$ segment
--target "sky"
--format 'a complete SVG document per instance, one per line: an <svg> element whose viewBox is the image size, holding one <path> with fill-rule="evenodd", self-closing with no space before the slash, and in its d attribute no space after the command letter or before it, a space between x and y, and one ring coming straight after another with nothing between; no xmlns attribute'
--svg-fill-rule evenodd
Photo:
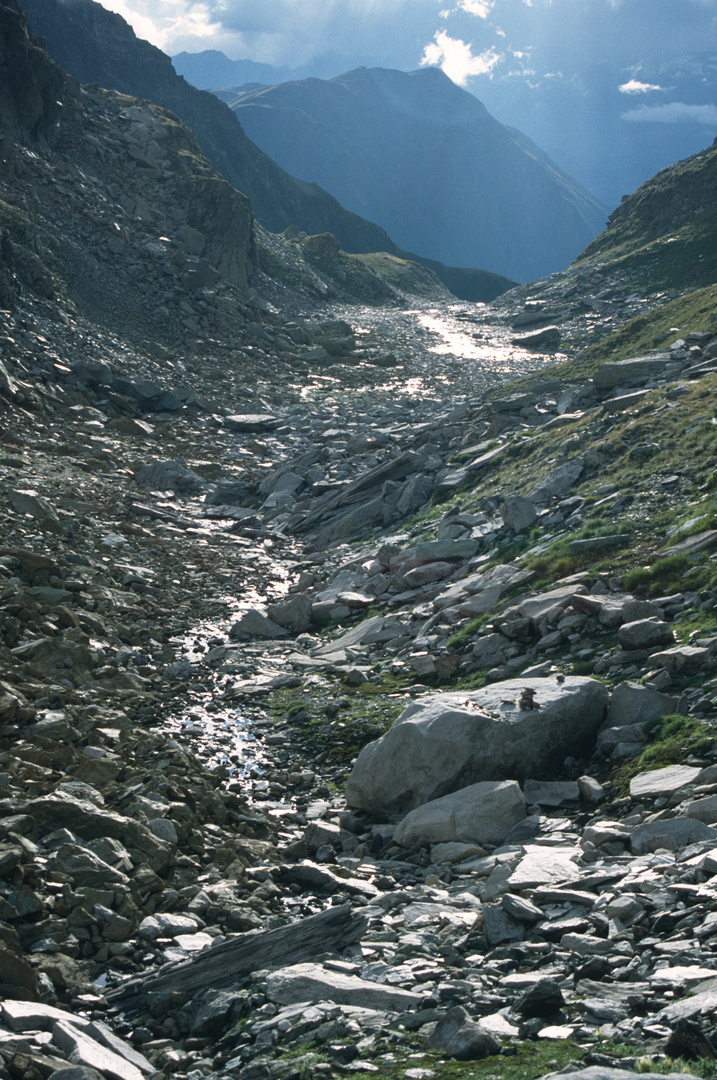
<svg viewBox="0 0 717 1080"><path fill-rule="evenodd" d="M497 119L520 129L600 195L599 166L590 160L615 134L614 157L624 156L624 146L635 145L640 164L610 189L608 173L615 176L615 164L606 165L604 200L620 199L619 186L641 182L663 165L707 146L717 134L717 0L102 0L105 5L125 16L137 33L170 54L216 49L235 60L247 59L297 71L297 76L329 77L362 65L414 70L423 65L438 65L451 79L480 98ZM594 141L583 137L586 125L595 129Z"/></svg>

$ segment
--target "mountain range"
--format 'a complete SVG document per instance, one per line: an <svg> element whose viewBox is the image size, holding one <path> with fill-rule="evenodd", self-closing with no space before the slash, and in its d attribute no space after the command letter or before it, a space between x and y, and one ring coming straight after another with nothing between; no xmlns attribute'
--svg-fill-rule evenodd
<svg viewBox="0 0 717 1080"><path fill-rule="evenodd" d="M436 67L407 73L389 69L361 68L327 80L309 78L241 92L234 97L222 91L249 136L284 168L304 181L319 183L349 209L382 225L402 248L451 264L482 267L519 280L533 279L563 268L602 230L608 212L521 133L499 124L473 95L461 89Z"/></svg>
<svg viewBox="0 0 717 1080"><path fill-rule="evenodd" d="M124 19L91 0L26 0L23 6L34 31L44 37L50 56L81 83L93 83L148 100L174 112L193 132L203 153L225 179L250 199L254 214L264 227L275 233L294 226L310 235L332 233L346 253L368 253L380 251L421 263L435 272L458 297L470 300L490 300L511 285L514 280L481 268L450 267L402 250L380 226L344 208L337 199L315 184L294 178L278 165L247 136L231 109L211 94L194 88L176 73L169 58L156 47L140 39Z"/></svg>

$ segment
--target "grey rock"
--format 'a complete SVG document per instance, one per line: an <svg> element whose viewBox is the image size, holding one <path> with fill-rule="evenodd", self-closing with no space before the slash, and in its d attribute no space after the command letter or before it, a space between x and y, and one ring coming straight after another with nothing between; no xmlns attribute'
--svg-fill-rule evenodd
<svg viewBox="0 0 717 1080"><path fill-rule="evenodd" d="M205 488L205 482L198 474L187 468L183 461L175 460L168 461L155 461L137 473L135 478L138 484L147 491L172 491L183 494L196 494Z"/></svg>
<svg viewBox="0 0 717 1080"><path fill-rule="evenodd" d="M573 459L554 469L527 493L527 498L537 504L545 503L555 497L564 495L580 477L585 469L582 459Z"/></svg>
<svg viewBox="0 0 717 1080"><path fill-rule="evenodd" d="M514 532L519 533L524 531L531 527L537 519L536 507L532 501L522 496L509 495L498 509L506 526Z"/></svg>
<svg viewBox="0 0 717 1080"><path fill-rule="evenodd" d="M619 727L628 725L643 724L657 719L675 710L676 700L651 688L627 681L619 684L612 693L605 727Z"/></svg>
<svg viewBox="0 0 717 1080"><path fill-rule="evenodd" d="M663 373L673 359L668 351L662 351L635 358L618 361L608 362L600 366L593 377L595 385L601 389L610 389L620 385L638 383L655 375Z"/></svg>
<svg viewBox="0 0 717 1080"><path fill-rule="evenodd" d="M559 682L554 678L513 680L495 684L467 694L429 694L408 706L385 735L362 749L347 782L346 796L350 805L375 810L410 809L455 790L484 780L523 779L528 769L532 775L549 777L568 754L578 757L590 751L607 705L607 690L597 680L570 676ZM522 710L518 705L525 689L533 690L536 708Z"/></svg>
<svg viewBox="0 0 717 1080"><path fill-rule="evenodd" d="M271 639L284 637L288 635L287 629L280 625L259 609L250 609L241 616L231 627L229 632L231 637L241 640L245 640L253 638L266 638Z"/></svg>
<svg viewBox="0 0 717 1080"><path fill-rule="evenodd" d="M283 600L267 605L267 613L269 618L284 628L300 633L309 629L312 621L312 600L306 593L296 593Z"/></svg>
<svg viewBox="0 0 717 1080"><path fill-rule="evenodd" d="M501 844L514 824L525 817L525 799L516 781L488 781L475 784L424 804L411 811L396 827L393 838L396 843L409 848L454 841L481 844Z"/></svg>
<svg viewBox="0 0 717 1080"><path fill-rule="evenodd" d="M675 817L646 823L636 827L632 832L630 838L630 849L635 856L663 848L675 851L695 843L717 840L717 830L700 821L684 817Z"/></svg>
<svg viewBox="0 0 717 1080"><path fill-rule="evenodd" d="M674 641L674 633L667 623L654 617L623 624L618 630L618 638L623 648L629 651L636 651L648 649L654 646L670 643Z"/></svg>
<svg viewBox="0 0 717 1080"><path fill-rule="evenodd" d="M526 801L529 805L534 804L557 807L577 802L580 794L577 782L573 781L538 781L529 779L524 782L523 788Z"/></svg>
<svg viewBox="0 0 717 1080"><path fill-rule="evenodd" d="M632 798L637 800L645 797L654 798L671 795L682 788L695 782L702 770L698 767L682 765L673 765L641 773L632 778L630 782L630 794Z"/></svg>
<svg viewBox="0 0 717 1080"><path fill-rule="evenodd" d="M326 1001L372 1009L385 1009L402 1012L415 1008L420 1004L421 995L397 987L371 982L355 976L329 970L316 963L302 963L272 971L267 978L267 995L270 1000L282 1005L298 1003L318 1003Z"/></svg>
<svg viewBox="0 0 717 1080"><path fill-rule="evenodd" d="M58 1021L54 1024L52 1031L52 1042L66 1053L72 1063L95 1070L111 1080L143 1080L144 1073L124 1057L109 1049L77 1028L69 1017L68 1020Z"/></svg>
<svg viewBox="0 0 717 1080"><path fill-rule="evenodd" d="M551 979L541 979L526 991L513 1008L524 1017L532 1018L537 1017L547 1017L559 1011L566 1003L558 983Z"/></svg>
<svg viewBox="0 0 717 1080"><path fill-rule="evenodd" d="M500 1044L497 1039L469 1017L463 1006L454 1006L438 1023L426 1044L429 1049L438 1050L450 1057L464 1061L479 1060L500 1052Z"/></svg>
<svg viewBox="0 0 717 1080"><path fill-rule="evenodd" d="M680 645L672 648L650 654L650 663L656 667L665 668L671 675L690 674L696 674L710 663L711 657L710 649L705 647L684 645Z"/></svg>

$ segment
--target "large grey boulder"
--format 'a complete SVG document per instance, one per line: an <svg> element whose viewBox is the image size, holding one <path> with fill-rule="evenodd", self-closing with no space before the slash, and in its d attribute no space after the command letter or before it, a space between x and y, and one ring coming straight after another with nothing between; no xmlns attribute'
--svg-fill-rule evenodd
<svg viewBox="0 0 717 1080"><path fill-rule="evenodd" d="M516 781L486 781L473 785L420 806L410 812L397 826L393 838L396 843L408 848L454 841L481 844L501 844L513 826L526 816L526 800Z"/></svg>
<svg viewBox="0 0 717 1080"><path fill-rule="evenodd" d="M347 782L346 796L350 805L376 812L406 811L480 781L553 777L567 756L581 757L590 752L607 707L608 693L603 684L594 679L571 676L560 681L553 677L507 680L464 694L429 694L409 705L385 735L363 748Z"/></svg>

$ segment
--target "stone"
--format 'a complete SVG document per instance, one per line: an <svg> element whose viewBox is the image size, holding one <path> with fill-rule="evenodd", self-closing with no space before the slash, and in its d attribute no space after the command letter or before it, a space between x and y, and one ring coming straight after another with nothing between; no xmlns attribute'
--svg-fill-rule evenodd
<svg viewBox="0 0 717 1080"><path fill-rule="evenodd" d="M717 795L710 795L703 798L698 798L690 801L684 808L684 813L686 817L700 821L708 825L712 825L717 824Z"/></svg>
<svg viewBox="0 0 717 1080"><path fill-rule="evenodd" d="M694 783L702 770L698 767L683 765L673 765L641 773L632 778L630 782L630 794L633 799L654 798L672 795L677 791L686 786Z"/></svg>
<svg viewBox="0 0 717 1080"><path fill-rule="evenodd" d="M205 483L201 476L186 467L184 461L171 460L169 461L154 461L146 467L138 471L135 477L137 483L146 491L172 491L183 494L196 494L204 489Z"/></svg>
<svg viewBox="0 0 717 1080"><path fill-rule="evenodd" d="M513 825L525 817L525 799L516 781L486 781L469 786L415 808L396 827L393 838L396 843L409 848L415 848L427 844L437 844L451 842L482 844L501 844Z"/></svg>
<svg viewBox="0 0 717 1080"><path fill-rule="evenodd" d="M420 1004L421 995L397 987L371 982L355 976L329 970L317 963L300 963L273 971L267 976L267 995L270 1000L282 1005L298 1003L318 1003L327 1001L371 1009L386 1009L397 1012L402 1012L416 1008Z"/></svg>
<svg viewBox="0 0 717 1080"><path fill-rule="evenodd" d="M496 1038L469 1017L463 1006L455 1006L441 1018L426 1043L427 1048L440 1051L450 1057L465 1061L479 1060L500 1052L500 1043Z"/></svg>
<svg viewBox="0 0 717 1080"><path fill-rule="evenodd" d="M234 991L222 990L218 991L209 990L202 993L196 1001L192 1003L193 1015L190 1028L192 1036L200 1038L217 1037L235 1020L239 1018L243 1003L242 998Z"/></svg>
<svg viewBox="0 0 717 1080"><path fill-rule="evenodd" d="M432 863L440 865L451 865L469 858L483 856L487 854L484 848L479 845L459 842L445 842L432 845L430 854Z"/></svg>
<svg viewBox="0 0 717 1080"><path fill-rule="evenodd" d="M273 620L264 612L258 609L251 609L242 615L231 627L229 632L231 637L241 640L245 640L253 638L262 638L273 639L288 636L288 630Z"/></svg>
<svg viewBox="0 0 717 1080"><path fill-rule="evenodd" d="M707 841L712 842L717 841L717 830L697 820L684 817L674 817L642 824L633 829L630 838L630 847L632 854L638 855L664 848L675 851L693 844Z"/></svg>
<svg viewBox="0 0 717 1080"><path fill-rule="evenodd" d="M666 622L653 617L648 619L642 619L629 623L624 623L618 630L618 639L623 648L628 651L639 651L649 649L654 646L674 642L674 633Z"/></svg>
<svg viewBox="0 0 717 1080"><path fill-rule="evenodd" d="M59 1021L54 1024L52 1031L52 1042L66 1053L72 1063L95 1070L111 1080L143 1080L144 1073L124 1057L109 1049L79 1030L70 1021Z"/></svg>
<svg viewBox="0 0 717 1080"><path fill-rule="evenodd" d="M306 593L296 593L285 599L268 605L267 610L268 617L280 626L298 633L308 630L312 621L312 600Z"/></svg>
<svg viewBox="0 0 717 1080"><path fill-rule="evenodd" d="M153 941L161 937L168 937L172 938L179 934L194 933L199 925L194 917L172 913L157 913L154 915L148 916L140 922L138 929L139 936L145 941Z"/></svg>
<svg viewBox="0 0 717 1080"><path fill-rule="evenodd" d="M223 424L229 431L240 433L257 433L274 430L279 424L278 418L268 413L246 413L244 414L233 414L224 417Z"/></svg>
<svg viewBox="0 0 717 1080"><path fill-rule="evenodd" d="M147 826L152 833L160 839L174 846L178 845L178 833L173 821L167 818L160 818L149 819Z"/></svg>
<svg viewBox="0 0 717 1080"><path fill-rule="evenodd" d="M601 784L594 778L587 775L582 775L577 781L580 797L587 803L593 805L598 805L605 797L605 790Z"/></svg>
<svg viewBox="0 0 717 1080"><path fill-rule="evenodd" d="M670 353L666 351L662 351L635 358L618 361L607 362L601 365L594 374L593 379L596 386L601 389L611 389L619 385L639 383L663 372L672 361Z"/></svg>
<svg viewBox="0 0 717 1080"><path fill-rule="evenodd" d="M531 528L537 519L537 511L533 502L525 497L514 495L509 495L498 509L506 526L517 534Z"/></svg>
<svg viewBox="0 0 717 1080"><path fill-rule="evenodd" d="M511 344L530 350L540 350L553 351L560 347L561 333L557 326L551 325L542 328L533 332L523 335L511 339Z"/></svg>
<svg viewBox="0 0 717 1080"><path fill-rule="evenodd" d="M506 880L506 890L518 893L543 886L575 881L580 877L580 871L575 859L580 853L578 848L566 847L541 847L537 845L524 845L523 854L515 866L511 868Z"/></svg>
<svg viewBox="0 0 717 1080"><path fill-rule="evenodd" d="M411 809L458 789L484 780L524 779L528 769L533 777L549 777L568 755L580 757L590 752L607 706L607 689L595 679L569 676L560 681L552 677L511 680L461 694L430 694L409 705L385 735L362 749L347 782L346 795L349 805L375 811ZM534 691L534 709L520 709L519 703L526 689Z"/></svg>
<svg viewBox="0 0 717 1080"><path fill-rule="evenodd" d="M530 1018L537 1017L548 1017L559 1011L566 1003L558 983L551 979L542 979L530 987L514 1006L515 1011L524 1017Z"/></svg>
<svg viewBox="0 0 717 1080"><path fill-rule="evenodd" d="M650 654L650 662L653 666L663 668L671 675L691 675L697 673L710 663L711 659L710 649L705 647L685 645L680 645L669 649Z"/></svg>
<svg viewBox="0 0 717 1080"><path fill-rule="evenodd" d="M527 492L527 498L534 503L541 504L549 502L552 498L564 495L577 482L584 470L584 465L582 459L573 459L557 467Z"/></svg>
<svg viewBox="0 0 717 1080"><path fill-rule="evenodd" d="M645 723L656 720L669 713L675 711L676 699L645 686L629 681L618 684L611 696L605 727L618 727Z"/></svg>
<svg viewBox="0 0 717 1080"><path fill-rule="evenodd" d="M526 801L529 805L536 804L543 806L551 806L555 807L577 803L580 794L577 782L573 781L538 781L529 779L524 782L523 789Z"/></svg>

